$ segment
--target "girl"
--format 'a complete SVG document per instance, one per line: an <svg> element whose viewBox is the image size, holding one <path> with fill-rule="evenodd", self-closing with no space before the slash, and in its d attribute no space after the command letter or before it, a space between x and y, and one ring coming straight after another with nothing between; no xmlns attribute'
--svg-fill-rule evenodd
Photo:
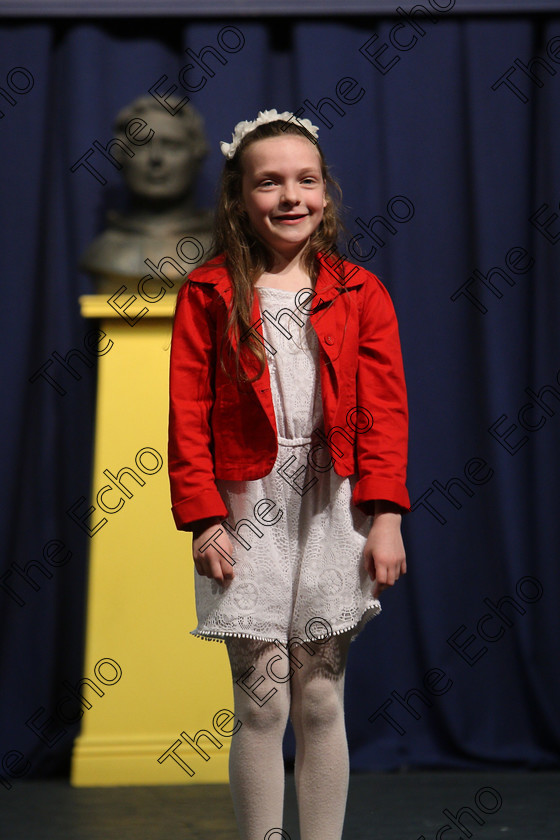
<svg viewBox="0 0 560 840"><path fill-rule="evenodd" d="M283 736L289 715L296 737L295 780L302 840L341 840L349 773L343 704L344 679L349 643L381 608L377 595L407 571L400 529L401 514L411 506L406 488L407 406L397 322L388 292L374 275L341 259L336 250L339 222L332 191L338 187L329 174L314 125L287 112L265 111L254 121L237 124L231 144L220 144L226 158L215 225L213 258L192 272L179 292L173 330L170 381L169 466L173 513L177 528L192 531L198 625L193 635L225 641L231 666L237 727L230 748L230 786L241 840L267 840L288 835L281 830L284 792Z"/></svg>

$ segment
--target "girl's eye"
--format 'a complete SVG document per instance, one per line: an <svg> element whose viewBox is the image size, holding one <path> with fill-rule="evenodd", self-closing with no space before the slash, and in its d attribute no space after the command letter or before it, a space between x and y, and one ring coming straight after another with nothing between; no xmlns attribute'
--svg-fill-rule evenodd
<svg viewBox="0 0 560 840"><path fill-rule="evenodd" d="M270 179L266 179L261 182L260 185L264 187L273 185L275 183Z"/></svg>

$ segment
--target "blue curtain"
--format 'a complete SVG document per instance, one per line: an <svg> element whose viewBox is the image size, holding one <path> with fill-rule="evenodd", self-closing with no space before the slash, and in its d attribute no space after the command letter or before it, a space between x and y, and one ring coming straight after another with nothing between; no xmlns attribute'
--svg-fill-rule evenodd
<svg viewBox="0 0 560 840"><path fill-rule="evenodd" d="M399 319L410 405L409 491L415 507L403 525L410 571L397 587L382 596L383 611L352 646L345 694L353 770L384 770L405 767L557 766L559 751L558 595L560 382L559 279L560 18L556 16L476 17L437 14L407 18L145 20L5 22L0 26L0 161L5 217L0 229L3 290L2 358L5 378L1 436L4 500L1 510L0 758L9 754L0 781L5 790L26 767L26 777L65 772L78 723L61 725L54 715L64 681L77 682L82 676L88 538L65 511L90 489L96 362L91 331L79 314L78 295L93 291L91 280L76 269L79 256L102 226L105 210L122 200L119 172L92 144L108 144L116 111L154 86L161 97L177 79L188 47L209 65L189 72L194 92L179 88L203 114L212 148L198 184L199 203L211 207L222 162L217 141L229 140L235 123L267 108L298 110L317 125L328 161L343 186L347 229L341 250L379 276L392 294ZM101 180L79 162L88 151ZM287 759L294 756L290 731L285 744ZM226 63L202 49L211 45ZM52 717L41 739L36 733Z"/></svg>

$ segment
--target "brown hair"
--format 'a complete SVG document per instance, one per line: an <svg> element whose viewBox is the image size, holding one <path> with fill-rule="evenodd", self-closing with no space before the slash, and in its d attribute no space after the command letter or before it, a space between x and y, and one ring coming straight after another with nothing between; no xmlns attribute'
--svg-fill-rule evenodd
<svg viewBox="0 0 560 840"><path fill-rule="evenodd" d="M340 187L330 174L322 151L316 140L303 126L282 120L276 120L257 127L242 139L233 157L226 160L222 175L214 227L214 236L210 259L222 254L233 281L233 298L226 330L222 336L219 355L223 371L228 374L223 358L223 349L227 333L233 330L237 340L235 363L237 382L241 381L239 363L240 347L239 338L251 330L251 316L255 282L262 273L272 268L272 258L266 244L258 237L241 205L243 169L243 152L253 143L259 140L288 135L304 136L316 146L320 159L321 174L326 184L326 205L321 222L308 241L301 258L303 266L309 275L314 288L319 271L318 253L328 253L337 263L340 256L335 248L342 224L338 213L342 195ZM266 357L264 347L251 331L246 341L247 351L253 353L259 362L260 370L252 380L243 376L244 381L252 382L261 376L265 368ZM338 267L339 274L343 279L343 268Z"/></svg>

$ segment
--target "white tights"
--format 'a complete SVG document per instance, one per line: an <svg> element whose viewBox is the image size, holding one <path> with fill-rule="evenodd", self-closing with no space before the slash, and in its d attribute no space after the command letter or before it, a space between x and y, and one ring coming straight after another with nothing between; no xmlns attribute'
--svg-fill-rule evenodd
<svg viewBox="0 0 560 840"><path fill-rule="evenodd" d="M311 642L303 647L290 645L290 677L288 673L288 657L272 643L234 637L226 639L233 679L235 719L243 724L232 738L229 762L230 788L241 840L288 840L287 832L281 833L285 779L282 746L288 715L291 719L296 739L296 750L294 774L299 814L300 840L341 840L350 775L344 715L344 678L351 633L345 633L321 642Z"/></svg>

